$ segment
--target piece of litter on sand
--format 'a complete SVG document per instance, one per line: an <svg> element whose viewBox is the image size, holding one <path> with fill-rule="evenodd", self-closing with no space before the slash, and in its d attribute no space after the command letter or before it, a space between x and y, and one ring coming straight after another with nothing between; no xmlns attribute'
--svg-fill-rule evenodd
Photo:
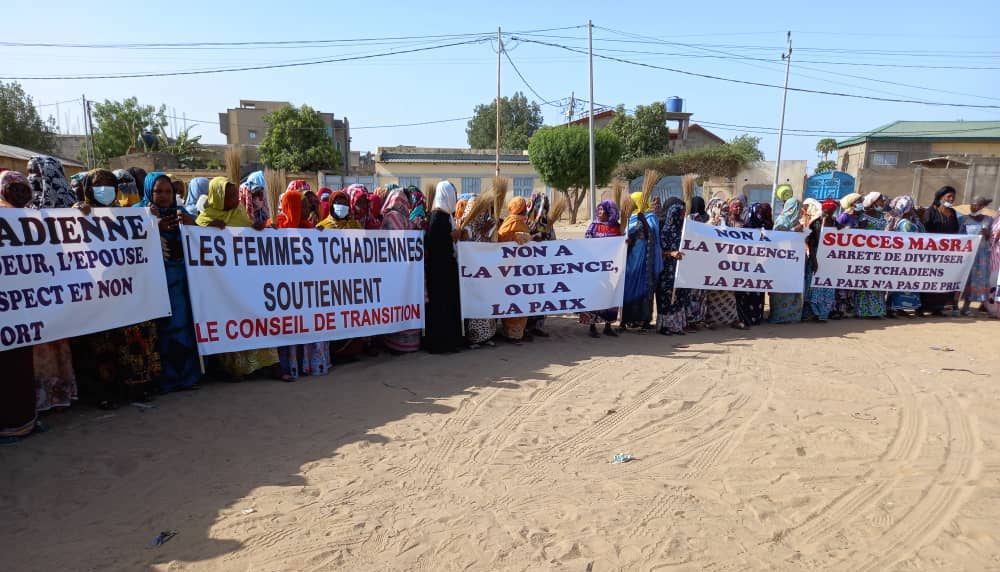
<svg viewBox="0 0 1000 572"><path fill-rule="evenodd" d="M617 411L616 409L609 409L606 411L606 415L612 415L618 412Z"/></svg>
<svg viewBox="0 0 1000 572"><path fill-rule="evenodd" d="M942 368L941 371L964 372L979 376L990 376L987 374L975 372L971 370L962 368Z"/></svg>
<svg viewBox="0 0 1000 572"><path fill-rule="evenodd" d="M252 508L248 508L241 510L241 514L248 515L256 512L256 509L251 507Z"/></svg>
<svg viewBox="0 0 1000 572"><path fill-rule="evenodd" d="M954 349L946 346L930 346L930 349L938 351L948 352L952 352L955 351Z"/></svg>
<svg viewBox="0 0 1000 572"><path fill-rule="evenodd" d="M138 402L132 402L131 405L136 407L140 412L151 409L155 409L157 406L153 404L150 404Z"/></svg>
<svg viewBox="0 0 1000 572"><path fill-rule="evenodd" d="M876 416L866 413L860 412L856 412L851 415L855 419L865 421L874 421L877 419Z"/></svg>
<svg viewBox="0 0 1000 572"><path fill-rule="evenodd" d="M162 531L149 543L148 547L150 548L154 547L161 546L178 534L177 530L165 530L167 531Z"/></svg>
<svg viewBox="0 0 1000 572"><path fill-rule="evenodd" d="M638 459L629 454L621 453L616 453L610 463L611 464L618 464L627 463Z"/></svg>

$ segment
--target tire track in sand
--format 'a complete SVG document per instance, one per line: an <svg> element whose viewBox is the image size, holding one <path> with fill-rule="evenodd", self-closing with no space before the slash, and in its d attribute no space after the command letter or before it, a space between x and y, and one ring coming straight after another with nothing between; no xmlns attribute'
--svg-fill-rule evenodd
<svg viewBox="0 0 1000 572"><path fill-rule="evenodd" d="M963 410L953 391L949 390L949 399L937 399L944 412L948 427L948 443L945 460L937 475L916 504L869 547L866 559L861 563L845 564L844 569L866 572L888 569L916 554L922 547L934 540L955 517L961 507L974 493L976 485L967 483L977 480L981 472L981 464L977 459L981 440L973 418Z"/></svg>

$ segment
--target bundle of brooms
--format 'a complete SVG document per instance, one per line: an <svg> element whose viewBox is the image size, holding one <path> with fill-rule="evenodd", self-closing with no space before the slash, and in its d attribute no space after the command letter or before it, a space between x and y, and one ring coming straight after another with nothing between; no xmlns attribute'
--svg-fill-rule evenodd
<svg viewBox="0 0 1000 572"><path fill-rule="evenodd" d="M493 188L476 197L472 204L472 206L466 209L463 218L460 222L459 228L464 230L469 222L475 220L480 217L483 213L491 211L494 207L494 202L496 190L497 189Z"/></svg>
<svg viewBox="0 0 1000 572"><path fill-rule="evenodd" d="M265 168L264 172L265 186L265 196L272 220L277 220L279 197L286 187L286 170L273 170L269 168Z"/></svg>
<svg viewBox="0 0 1000 572"><path fill-rule="evenodd" d="M239 186L241 179L241 155L240 148L234 144L225 149L225 155L226 175L229 181Z"/></svg>
<svg viewBox="0 0 1000 572"><path fill-rule="evenodd" d="M508 180L503 177L494 177L492 183L492 205L495 223L493 235L492 239L496 241L499 230L501 221L505 216L505 212L509 187Z"/></svg>
<svg viewBox="0 0 1000 572"><path fill-rule="evenodd" d="M682 180L682 185L683 199L686 206L690 208L692 198L694 197L695 189L696 175L690 174L686 174Z"/></svg>
<svg viewBox="0 0 1000 572"><path fill-rule="evenodd" d="M562 217L568 207L568 202L564 193L558 191L556 198L553 202L552 206L550 209L548 221L550 226L554 226L557 221Z"/></svg>

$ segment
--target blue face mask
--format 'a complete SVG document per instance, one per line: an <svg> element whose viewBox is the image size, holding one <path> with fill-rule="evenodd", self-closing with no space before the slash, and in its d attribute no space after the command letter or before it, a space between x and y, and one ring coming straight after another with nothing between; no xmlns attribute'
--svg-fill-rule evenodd
<svg viewBox="0 0 1000 572"><path fill-rule="evenodd" d="M884 208L879 206L874 207L874 209L875 211L880 213L884 212Z"/></svg>
<svg viewBox="0 0 1000 572"><path fill-rule="evenodd" d="M347 217L349 213L349 205L334 204L333 207L334 216L339 219L342 219Z"/></svg>
<svg viewBox="0 0 1000 572"><path fill-rule="evenodd" d="M93 188L93 194L96 201L103 206L110 206L114 201L117 195L117 189L113 186L98 186Z"/></svg>

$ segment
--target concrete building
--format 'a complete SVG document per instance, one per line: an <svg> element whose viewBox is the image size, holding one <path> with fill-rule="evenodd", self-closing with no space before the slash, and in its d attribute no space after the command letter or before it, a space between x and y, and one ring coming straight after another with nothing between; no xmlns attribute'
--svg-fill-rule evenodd
<svg viewBox="0 0 1000 572"><path fill-rule="evenodd" d="M667 122L676 122L678 126L669 128L670 136L670 142L667 151L672 152L694 149L706 146L724 144L725 140L703 127L690 121L693 114L684 112L667 112ZM614 110L605 110L594 114L594 129L602 129L607 127L618 113ZM588 126L589 117L583 117L564 124Z"/></svg>
<svg viewBox="0 0 1000 572"><path fill-rule="evenodd" d="M9 145L0 144L0 167L21 172L23 174L27 175L27 164L30 159L42 154L31 150ZM86 170L86 166L74 160L56 156L63 163L65 175L70 176L79 172Z"/></svg>
<svg viewBox="0 0 1000 572"><path fill-rule="evenodd" d="M480 193L489 189L495 172L495 152L491 150L478 150L447 148L427 148L408 146L378 148L375 157L375 173L377 185L382 186L394 183L404 186L414 185L422 189L428 184L435 184L442 180L449 180L454 184L459 193ZM531 165L527 151L500 151L501 175L509 179L510 196L529 196L534 192L547 192L548 188L542 181Z"/></svg>
<svg viewBox="0 0 1000 572"><path fill-rule="evenodd" d="M240 106L219 114L220 132L226 135L228 145L257 146L262 142L267 130L265 116L284 107L292 105L288 102L251 100L240 100ZM341 154L343 172L348 172L350 168L350 127L348 118L336 119L332 113L319 112L329 136L333 139L335 149Z"/></svg>
<svg viewBox="0 0 1000 572"><path fill-rule="evenodd" d="M839 170L856 177L856 192L878 191L892 197L908 194L914 196L921 205L929 205L935 191L942 186L951 185L959 191L959 202L968 202L974 195L985 195L1000 202L1000 121L897 121L855 137L839 142L837 162Z"/></svg>
<svg viewBox="0 0 1000 572"><path fill-rule="evenodd" d="M704 184L704 197L708 198L720 192L730 197L745 194L750 203L759 202L768 202L772 190L775 165L775 161L758 161L741 170L735 177L710 177ZM781 165L779 184L791 184L796 197L802 198L808 174L806 160L782 160Z"/></svg>
<svg viewBox="0 0 1000 572"><path fill-rule="evenodd" d="M84 147L87 143L87 137L84 135L60 134L53 134L54 148L54 152L56 156L69 158L75 160L84 159Z"/></svg>

